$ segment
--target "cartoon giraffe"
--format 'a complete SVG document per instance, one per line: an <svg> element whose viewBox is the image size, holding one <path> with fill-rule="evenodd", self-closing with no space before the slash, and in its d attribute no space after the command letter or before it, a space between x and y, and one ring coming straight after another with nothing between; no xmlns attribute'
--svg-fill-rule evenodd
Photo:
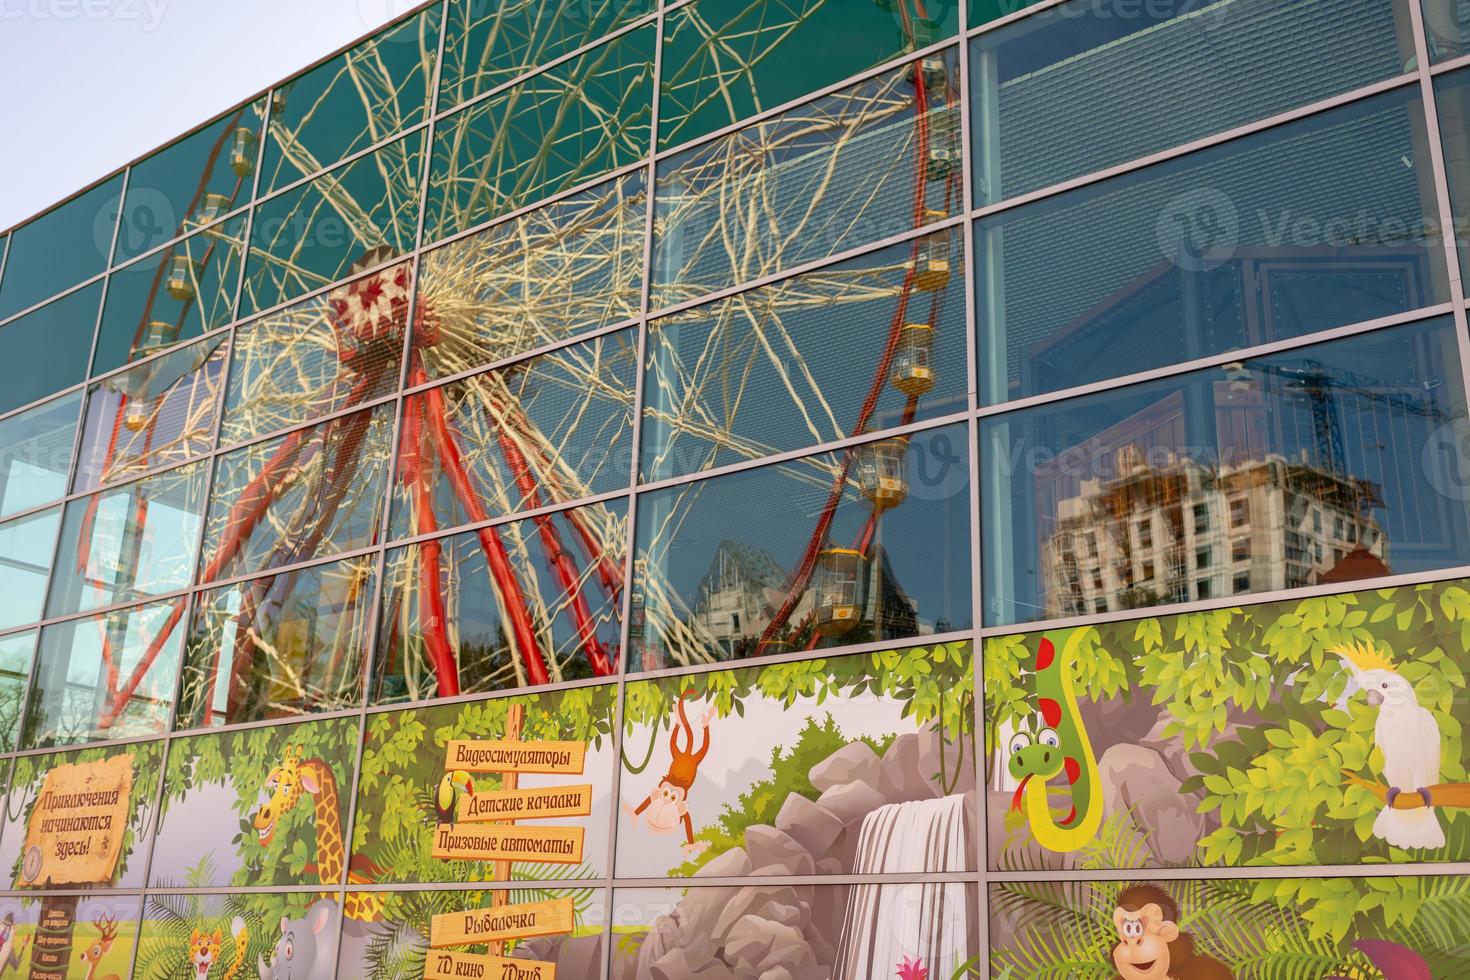
<svg viewBox="0 0 1470 980"><path fill-rule="evenodd" d="M256 811L252 821L261 846L268 848L280 819L295 807L304 793L310 795L313 801L316 838L316 864L319 882L327 886L340 886L346 851L341 822L338 784L329 766L320 758L302 759L303 747L288 745L284 750L280 763L270 771L262 789L271 795ZM347 918L365 921L376 921L382 917L383 900L373 893L349 892L344 911ZM366 884L370 879L353 871L348 874L348 884ZM335 891L322 896L336 899Z"/></svg>

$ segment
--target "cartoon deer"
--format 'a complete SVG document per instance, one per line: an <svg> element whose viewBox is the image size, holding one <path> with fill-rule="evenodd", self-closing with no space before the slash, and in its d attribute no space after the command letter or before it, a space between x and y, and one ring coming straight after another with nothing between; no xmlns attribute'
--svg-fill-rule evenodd
<svg viewBox="0 0 1470 980"><path fill-rule="evenodd" d="M99 931L99 938L84 949L79 955L81 960L89 964L84 980L121 980L116 973L101 975L96 974L102 959L111 949L117 937L118 928L115 917L103 912L99 917L93 919L93 924Z"/></svg>

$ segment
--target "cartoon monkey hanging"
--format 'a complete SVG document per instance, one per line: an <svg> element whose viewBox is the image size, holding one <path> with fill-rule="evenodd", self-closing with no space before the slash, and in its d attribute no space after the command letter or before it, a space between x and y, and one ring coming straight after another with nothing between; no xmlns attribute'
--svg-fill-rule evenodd
<svg viewBox="0 0 1470 980"><path fill-rule="evenodd" d="M1119 939L1110 953L1117 975L1114 980L1234 980L1231 971L1219 961L1195 951L1193 936L1178 929L1179 910L1175 901L1160 888L1150 885L1135 885L1124 890L1120 895L1113 916Z"/></svg>
<svg viewBox="0 0 1470 980"><path fill-rule="evenodd" d="M699 767L710 748L710 722L714 714L713 706L707 708L701 720L702 741L696 752L694 730L685 710L685 701L694 692L690 689L681 694L677 707L678 719L672 729L669 743L671 759L667 772L661 779L657 787L631 814L636 817L641 816L655 833L668 834L677 831L682 823L685 839L683 850L690 856L696 856L708 846L708 842L696 842L688 806L689 793ZM684 744L681 748L681 734Z"/></svg>

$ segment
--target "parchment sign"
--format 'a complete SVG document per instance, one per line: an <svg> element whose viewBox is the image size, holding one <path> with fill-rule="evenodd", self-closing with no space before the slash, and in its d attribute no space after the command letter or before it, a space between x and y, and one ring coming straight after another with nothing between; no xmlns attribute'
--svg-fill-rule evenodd
<svg viewBox="0 0 1470 980"><path fill-rule="evenodd" d="M511 790L460 797L456 818L456 822L478 822L537 819L591 815L593 786L589 785L570 786Z"/></svg>
<svg viewBox="0 0 1470 980"><path fill-rule="evenodd" d="M450 946L487 943L500 940L529 938L570 933L575 925L575 907L571 897L536 903L527 903L471 910L432 916L429 945L434 949Z"/></svg>
<svg viewBox="0 0 1470 980"><path fill-rule="evenodd" d="M478 825L439 824L435 830L431 854L436 859L457 859L491 861L526 861L565 864L576 864L582 861L585 830L580 827L526 827L500 824Z"/></svg>
<svg viewBox="0 0 1470 980"><path fill-rule="evenodd" d="M473 980L556 980L556 965L550 962L516 959L446 950L431 950L425 958L424 980L459 980L464 977Z"/></svg>
<svg viewBox="0 0 1470 980"><path fill-rule="evenodd" d="M94 762L59 765L48 771L32 811L22 852L21 885L105 884L111 883L129 820L133 755L123 754Z"/></svg>
<svg viewBox="0 0 1470 980"><path fill-rule="evenodd" d="M586 747L584 742L572 742L500 740L494 741L452 740L448 743L446 755L446 769L477 773L506 773L581 774L584 768Z"/></svg>

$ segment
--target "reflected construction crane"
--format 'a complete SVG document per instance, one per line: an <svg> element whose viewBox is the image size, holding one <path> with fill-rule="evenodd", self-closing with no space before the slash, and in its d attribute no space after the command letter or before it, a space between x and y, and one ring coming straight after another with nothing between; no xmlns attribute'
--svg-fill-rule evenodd
<svg viewBox="0 0 1470 980"><path fill-rule="evenodd" d="M1227 363L1223 369L1232 388L1250 386L1254 372L1281 380L1285 390L1298 393L1307 400L1311 412L1319 466L1330 473L1366 487L1348 471L1339 398L1350 395L1409 416L1425 418L1438 423L1446 422L1451 418L1436 402L1404 392L1387 391L1382 380L1330 366L1316 359L1305 358L1292 364L1279 364L1266 360Z"/></svg>

